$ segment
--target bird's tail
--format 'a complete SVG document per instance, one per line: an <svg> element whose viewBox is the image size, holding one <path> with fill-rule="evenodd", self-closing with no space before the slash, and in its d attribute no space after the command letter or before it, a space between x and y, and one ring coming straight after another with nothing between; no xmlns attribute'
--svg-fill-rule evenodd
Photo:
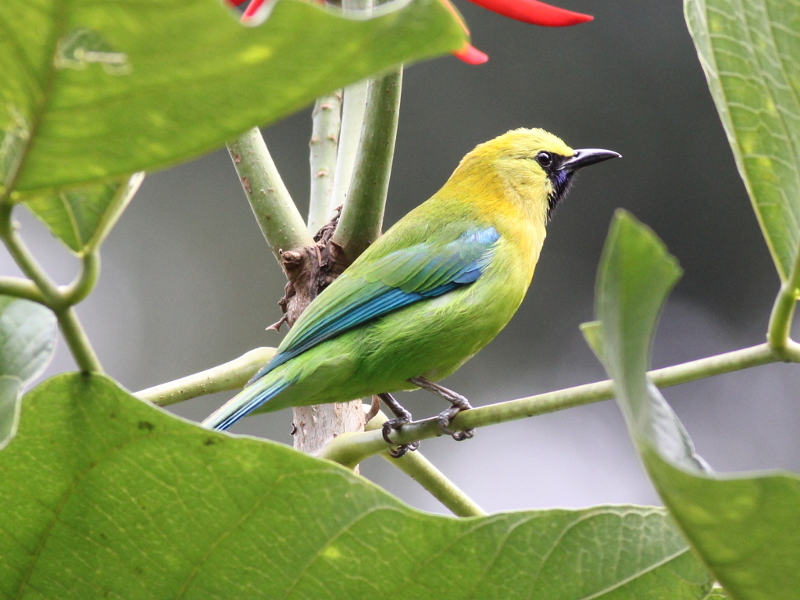
<svg viewBox="0 0 800 600"><path fill-rule="evenodd" d="M246 387L238 394L218 409L202 422L202 426L209 429L224 430L228 428L243 417L257 409L289 386L292 381L280 378L275 381L268 382L261 379Z"/></svg>

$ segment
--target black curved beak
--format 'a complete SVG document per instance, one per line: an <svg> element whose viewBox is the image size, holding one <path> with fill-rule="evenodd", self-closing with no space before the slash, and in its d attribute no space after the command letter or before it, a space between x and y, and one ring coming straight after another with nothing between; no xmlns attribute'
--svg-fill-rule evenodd
<svg viewBox="0 0 800 600"><path fill-rule="evenodd" d="M574 171L581 168L610 159L622 157L619 153L613 151L602 149L577 149L575 154L562 162L560 166L560 170Z"/></svg>

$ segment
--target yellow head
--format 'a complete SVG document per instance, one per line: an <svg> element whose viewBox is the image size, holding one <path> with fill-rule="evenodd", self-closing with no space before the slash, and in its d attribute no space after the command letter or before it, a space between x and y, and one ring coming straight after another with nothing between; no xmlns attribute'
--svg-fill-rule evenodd
<svg viewBox="0 0 800 600"><path fill-rule="evenodd" d="M573 175L578 168L620 156L617 152L597 149L573 150L558 137L541 129L521 129L510 131L494 139L479 145L462 159L451 180L469 182L471 186L480 185L486 193L482 196L487 199L494 196L503 201L509 201L548 220L554 209L567 193Z"/></svg>

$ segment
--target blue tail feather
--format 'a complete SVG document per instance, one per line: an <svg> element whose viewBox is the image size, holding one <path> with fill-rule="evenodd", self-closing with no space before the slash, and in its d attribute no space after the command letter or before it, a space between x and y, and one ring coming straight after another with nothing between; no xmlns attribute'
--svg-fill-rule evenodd
<svg viewBox="0 0 800 600"><path fill-rule="evenodd" d="M243 403L237 403L235 397L203 421L202 425L208 429L225 430L246 415L257 409L289 386L293 381L279 380L266 388L257 392L251 399L247 397L254 392L257 385L247 387L238 395L242 397Z"/></svg>

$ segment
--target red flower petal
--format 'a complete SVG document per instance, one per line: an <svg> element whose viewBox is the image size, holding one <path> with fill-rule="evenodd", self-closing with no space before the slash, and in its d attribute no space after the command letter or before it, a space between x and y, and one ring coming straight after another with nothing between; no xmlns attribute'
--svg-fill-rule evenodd
<svg viewBox="0 0 800 600"><path fill-rule="evenodd" d="M225 0L225 4L229 6L230 7L237 7L246 2L248 0Z"/></svg>
<svg viewBox="0 0 800 600"><path fill-rule="evenodd" d="M489 10L513 19L532 24L551 27L560 27L574 25L592 20L592 16L574 12L546 4L537 0L471 0L472 2Z"/></svg>
<svg viewBox="0 0 800 600"><path fill-rule="evenodd" d="M468 42L463 48L452 53L456 57L469 64L475 65L482 64L488 61L489 59L488 55L487 55L471 45Z"/></svg>

